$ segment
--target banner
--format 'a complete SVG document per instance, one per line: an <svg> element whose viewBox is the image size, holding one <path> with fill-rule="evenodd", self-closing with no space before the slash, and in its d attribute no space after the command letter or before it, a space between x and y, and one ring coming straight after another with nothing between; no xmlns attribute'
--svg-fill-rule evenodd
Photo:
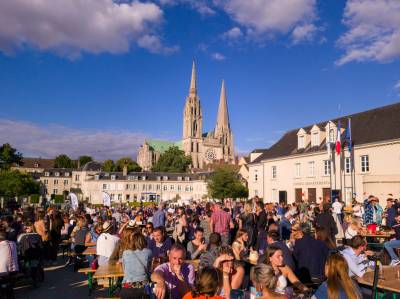
<svg viewBox="0 0 400 299"><path fill-rule="evenodd" d="M102 192L103 201L103 205L106 206L110 207L111 205L111 199L109 194L105 192Z"/></svg>
<svg viewBox="0 0 400 299"><path fill-rule="evenodd" d="M69 193L69 195L71 202L72 207L74 211L76 211L78 207L79 203L78 202L78 198L76 194L74 193Z"/></svg>

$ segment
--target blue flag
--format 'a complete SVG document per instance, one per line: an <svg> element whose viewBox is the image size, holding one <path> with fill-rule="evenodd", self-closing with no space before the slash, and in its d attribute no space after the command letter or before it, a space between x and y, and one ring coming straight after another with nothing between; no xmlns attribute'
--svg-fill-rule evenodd
<svg viewBox="0 0 400 299"><path fill-rule="evenodd" d="M348 124L346 130L345 140L349 151L351 154L352 150L352 146L351 129L351 120L349 117L348 122Z"/></svg>

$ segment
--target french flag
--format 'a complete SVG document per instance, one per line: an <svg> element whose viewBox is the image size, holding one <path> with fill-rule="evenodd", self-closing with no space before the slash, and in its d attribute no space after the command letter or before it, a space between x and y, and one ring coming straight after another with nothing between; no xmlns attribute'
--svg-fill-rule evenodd
<svg viewBox="0 0 400 299"><path fill-rule="evenodd" d="M337 130L337 137L335 147L337 155L340 155L341 149L341 125L339 120Z"/></svg>

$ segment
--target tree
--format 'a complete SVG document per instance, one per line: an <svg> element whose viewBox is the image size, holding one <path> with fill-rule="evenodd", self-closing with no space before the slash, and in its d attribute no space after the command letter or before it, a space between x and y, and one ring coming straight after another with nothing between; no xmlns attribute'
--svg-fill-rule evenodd
<svg viewBox="0 0 400 299"><path fill-rule="evenodd" d="M55 158L54 164L55 168L73 168L74 166L74 161L73 161L65 154L61 154Z"/></svg>
<svg viewBox="0 0 400 299"><path fill-rule="evenodd" d="M13 163L20 164L21 164L22 158L22 154L19 152L8 143L4 143L0 148L0 168L3 169L8 169L11 167Z"/></svg>
<svg viewBox="0 0 400 299"><path fill-rule="evenodd" d="M116 171L116 167L113 160L110 159L105 161L104 162L102 165L102 170L106 172L111 172Z"/></svg>
<svg viewBox="0 0 400 299"><path fill-rule="evenodd" d="M231 169L227 167L220 167L212 174L208 181L208 185L209 195L213 198L221 199L230 198L241 198L248 197L248 189L244 186L242 184L238 177L237 173Z"/></svg>
<svg viewBox="0 0 400 299"><path fill-rule="evenodd" d="M93 160L91 156L83 155L84 156L81 156L78 158L79 164L82 168L86 163L90 162L94 161Z"/></svg>
<svg viewBox="0 0 400 299"><path fill-rule="evenodd" d="M142 170L138 163L131 158L129 157L123 157L116 162L116 167L117 171L122 171L125 164L127 165L127 168L128 172L138 172Z"/></svg>
<svg viewBox="0 0 400 299"><path fill-rule="evenodd" d="M191 156L186 156L184 152L177 147L173 146L166 151L162 154L161 154L159 159L155 165L153 166L152 171L163 172L186 172L189 166L192 162Z"/></svg>
<svg viewBox="0 0 400 299"><path fill-rule="evenodd" d="M34 194L38 194L40 190L40 184L34 180L31 175L20 172L16 170L13 171L9 170L2 170L0 173L0 194L10 198L17 196L22 196Z"/></svg>

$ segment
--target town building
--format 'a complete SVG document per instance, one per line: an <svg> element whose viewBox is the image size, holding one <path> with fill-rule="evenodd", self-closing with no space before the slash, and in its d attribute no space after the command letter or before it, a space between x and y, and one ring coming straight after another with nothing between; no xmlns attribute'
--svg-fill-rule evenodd
<svg viewBox="0 0 400 299"><path fill-rule="evenodd" d="M353 197L360 202L371 194L380 198L383 203L388 196L398 198L400 194L400 103L379 108L291 130L285 133L282 138L268 149L254 151L250 154L249 173L249 195L262 197L265 202L272 202L285 201L289 202L305 200L311 202L317 202L330 195L332 190L349 203ZM353 146L351 154L342 137L342 155L337 155L333 146L332 153L328 154L327 143L334 144L337 138L337 125L341 124L341 133L345 135L345 129L349 129L349 119L351 124L350 129Z"/></svg>
<svg viewBox="0 0 400 299"><path fill-rule="evenodd" d="M21 161L21 163L17 164L16 163L10 168L13 170L19 170L20 172L29 173L40 173L44 171L46 169L54 168L54 159L35 158L33 157L23 157Z"/></svg>
<svg viewBox="0 0 400 299"><path fill-rule="evenodd" d="M152 166L156 163L160 155L171 146L177 146L192 158L192 167L195 169L201 169L207 164L212 163L217 160L222 160L228 163L234 163L234 150L233 135L230 124L227 103L225 85L223 80L222 83L216 124L214 130L203 133L203 117L200 100L198 93L195 65L193 61L189 93L184 106L183 117L183 133L182 140L176 143L172 142L150 140L146 140L139 150L137 160L138 164L146 171L151 170Z"/></svg>
<svg viewBox="0 0 400 299"><path fill-rule="evenodd" d="M210 173L199 173L195 174L183 173L132 172L128 173L126 168L121 172L105 172L101 170L101 164L94 162L89 162L83 168L73 170L65 169L52 169L46 170L38 176L43 191L42 195L50 200L52 194L67 194L70 192L75 193L80 200L93 204L103 204L103 193L107 193L111 197L111 202L122 203L137 201L183 200L185 201L206 199L208 194L207 185L207 179Z"/></svg>

